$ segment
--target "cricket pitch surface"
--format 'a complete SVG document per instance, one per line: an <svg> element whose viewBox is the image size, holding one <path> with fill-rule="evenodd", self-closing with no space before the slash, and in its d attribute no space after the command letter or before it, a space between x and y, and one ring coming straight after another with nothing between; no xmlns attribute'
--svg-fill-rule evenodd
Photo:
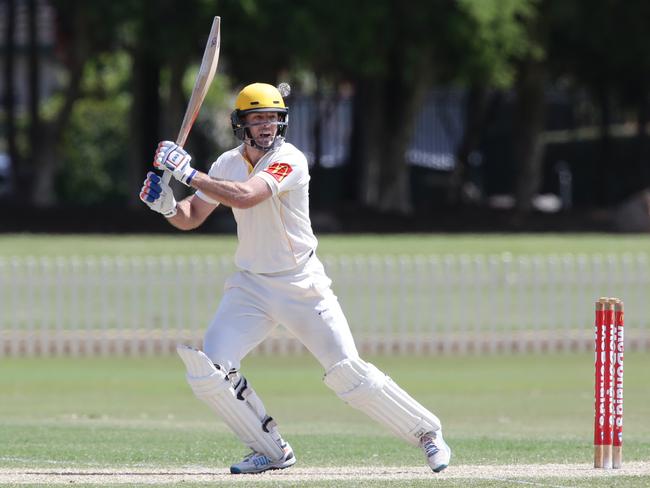
<svg viewBox="0 0 650 488"><path fill-rule="evenodd" d="M551 478L566 479L630 476L650 476L650 462L626 462L622 469L614 470L595 469L589 464L469 465L454 465L439 474L432 473L428 467L419 466L391 467L365 467L359 466L302 468L298 467L252 475L232 475L225 469L214 469L196 466L185 468L163 469L142 467L122 469L48 469L0 468L0 485L11 484L43 484L54 485L87 484L91 485L126 484L151 485L177 483L223 482L242 484L253 481L258 483L297 482L364 480L386 480L467 479L505 481L516 483L518 479L547 479Z"/></svg>

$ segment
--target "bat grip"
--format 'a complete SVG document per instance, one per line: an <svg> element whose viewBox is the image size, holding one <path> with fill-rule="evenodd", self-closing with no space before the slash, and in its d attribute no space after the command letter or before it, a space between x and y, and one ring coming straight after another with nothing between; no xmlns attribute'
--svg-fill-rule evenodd
<svg viewBox="0 0 650 488"><path fill-rule="evenodd" d="M185 144L188 135L189 129L182 127L175 142L176 144L182 148ZM163 170L162 181L165 184L169 184L172 176L172 172L168 170Z"/></svg>
<svg viewBox="0 0 650 488"><path fill-rule="evenodd" d="M170 182L172 174L171 171L167 170L164 170L163 173L162 177L162 181L163 183L168 185Z"/></svg>

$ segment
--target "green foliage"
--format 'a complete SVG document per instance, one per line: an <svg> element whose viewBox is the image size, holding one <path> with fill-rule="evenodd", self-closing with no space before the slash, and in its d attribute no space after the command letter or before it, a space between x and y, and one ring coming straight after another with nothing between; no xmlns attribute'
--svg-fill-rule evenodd
<svg viewBox="0 0 650 488"><path fill-rule="evenodd" d="M570 2L551 2L548 15L551 32L550 43L552 65L557 73L567 74L587 86L592 87L610 86L623 96L629 91L647 91L647 81L650 76L650 32L647 27L650 16L650 3L643 0L626 1L596 0L577 0Z"/></svg>
<svg viewBox="0 0 650 488"><path fill-rule="evenodd" d="M232 91L231 80L226 74L220 73L215 73L215 76L204 100L201 113L207 112L218 109L226 109L230 111L233 109ZM188 100L193 89L200 65L200 63L196 63L187 70L183 78L183 91ZM207 108L204 112L203 107Z"/></svg>
<svg viewBox="0 0 650 488"><path fill-rule="evenodd" d="M101 55L89 64L84 75L84 90L88 95L78 101L75 105L69 126L66 130L63 143L63 163L57 182L59 196L64 203L85 204L94 204L118 201L126 197L127 190L123 175L126 170L129 110L131 96L124 88L129 76L130 60L125 52Z"/></svg>
<svg viewBox="0 0 650 488"><path fill-rule="evenodd" d="M490 85L503 88L510 86L514 80L516 69L515 62L531 52L536 57L542 57L543 49L531 39L529 27L538 14L537 7L539 0L459 0L458 4L462 15L453 19L451 40L458 51L460 64L459 69L460 79L465 81L482 80Z"/></svg>
<svg viewBox="0 0 650 488"><path fill-rule="evenodd" d="M439 80L454 80L466 83L478 79L503 88L513 81L516 60L533 51L540 57L542 49L530 40L530 24L537 18L539 0L481 0L439 1L417 0L401 4L385 0L358 0L352 9L346 8L343 1L324 2L315 0L307 0L297 3L273 1L257 2L249 0L243 3L231 1L224 2L229 15L224 21L224 29L242 30L245 25L255 36L250 42L227 46L227 53L235 52L238 59L257 42L253 39L263 39L271 56L254 63L259 67L272 58L276 69L310 69L323 76L334 79L389 78L394 70L412 71L411 78L417 75L431 64Z"/></svg>
<svg viewBox="0 0 650 488"><path fill-rule="evenodd" d="M184 91L189 94L212 15L222 15L222 63L195 131L204 131L209 139L228 130L217 121L227 117L229 89L254 80L274 83L286 74L309 73L323 86L335 88L342 82L371 81L388 93L411 93L423 79L425 83L479 84L503 89L512 86L521 59L546 59L553 75L574 82L576 86L616 95L621 106L635 110L646 103L650 76L650 31L646 25L650 14L650 2L642 0L581 0L569 1L517 0L414 0L405 3L392 0L357 0L351 8L347 0L302 0L298 2L270 0L185 0L181 6L176 0L159 0L154 9L149 1L133 0L87 2L82 0L54 0L63 66L81 52L95 57L99 53L129 51L143 53L161 67L163 82L169 66L189 65ZM113 69L114 55L96 58L86 73L85 94L66 133L64 169L59 184L63 201L88 203L116 199L127 193L113 175L126 158L119 145L126 143L132 73L120 67ZM62 97L57 95L43 102L43 118L51 121L62 106ZM166 19L173 19L173 36L163 26ZM21 137L21 153L28 154L26 137ZM376 134L379 141L391 139L384 134ZM160 92L165 106L165 85Z"/></svg>

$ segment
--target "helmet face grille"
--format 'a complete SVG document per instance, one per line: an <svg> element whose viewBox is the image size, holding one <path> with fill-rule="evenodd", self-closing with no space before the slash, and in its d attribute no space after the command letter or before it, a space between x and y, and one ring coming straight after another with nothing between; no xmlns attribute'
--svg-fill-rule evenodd
<svg viewBox="0 0 650 488"><path fill-rule="evenodd" d="M266 151L276 146L278 139L285 139L289 120L288 108L284 107L283 109L276 109L272 108L262 109L240 110L236 109L231 113L231 127L236 138L244 143L261 150ZM259 147L252 141L250 132L244 118L247 113L252 113L254 112L274 112L278 113L277 133L273 144L267 148Z"/></svg>

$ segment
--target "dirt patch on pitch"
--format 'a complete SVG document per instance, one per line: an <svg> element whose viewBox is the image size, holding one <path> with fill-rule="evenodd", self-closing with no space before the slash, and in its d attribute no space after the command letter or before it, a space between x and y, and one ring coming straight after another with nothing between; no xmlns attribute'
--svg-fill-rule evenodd
<svg viewBox="0 0 650 488"><path fill-rule="evenodd" d="M301 482L332 480L378 480L458 479L495 480L515 482L526 479L573 479L603 477L634 476L650 476L650 463L642 462L629 462L620 470L597 470L587 464L507 465L461 465L453 466L439 474L435 474L425 467L362 467L358 466L302 468L298 467L255 475L231 475L224 469L211 469L195 467L164 470L160 469L133 468L119 469L48 469L0 468L0 485L11 484L44 484L53 485L88 484L92 485L125 484L134 485L211 482L215 483L244 484L251 481L275 483L282 482Z"/></svg>

